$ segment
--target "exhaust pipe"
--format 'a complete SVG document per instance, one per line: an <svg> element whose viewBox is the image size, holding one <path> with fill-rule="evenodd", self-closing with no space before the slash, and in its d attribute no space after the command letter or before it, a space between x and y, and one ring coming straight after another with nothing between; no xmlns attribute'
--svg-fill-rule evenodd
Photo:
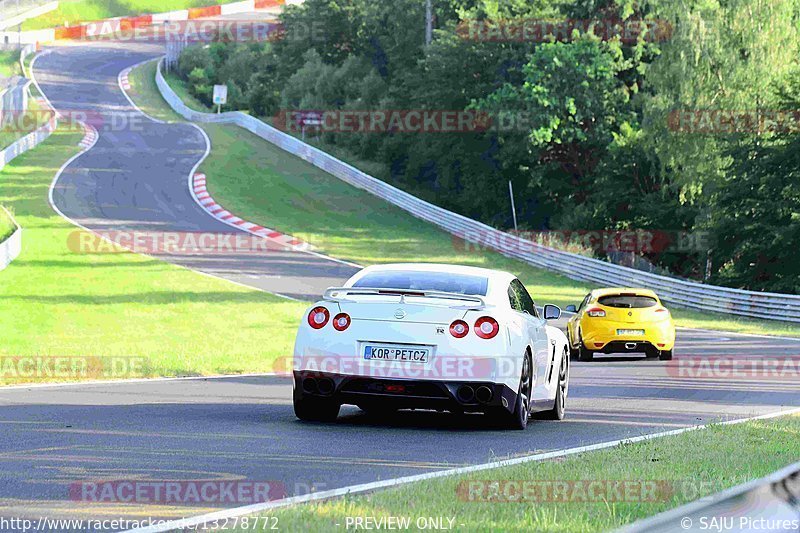
<svg viewBox="0 0 800 533"><path fill-rule="evenodd" d="M635 343L625 343L626 350L627 349L632 350L636 348L637 344Z"/></svg>
<svg viewBox="0 0 800 533"><path fill-rule="evenodd" d="M475 391L471 386L463 385L458 388L456 396L458 400L462 403L471 403L475 396Z"/></svg>
<svg viewBox="0 0 800 533"><path fill-rule="evenodd" d="M487 403L491 401L493 396L493 391L487 386L481 386L477 388L475 394L475 398L481 403Z"/></svg>
<svg viewBox="0 0 800 533"><path fill-rule="evenodd" d="M315 393L317 390L317 382L315 378L311 377L303 378L302 384L302 388L304 392L309 393Z"/></svg>
<svg viewBox="0 0 800 533"><path fill-rule="evenodd" d="M335 388L334 382L329 378L320 379L317 385L320 394L327 396L333 393Z"/></svg>

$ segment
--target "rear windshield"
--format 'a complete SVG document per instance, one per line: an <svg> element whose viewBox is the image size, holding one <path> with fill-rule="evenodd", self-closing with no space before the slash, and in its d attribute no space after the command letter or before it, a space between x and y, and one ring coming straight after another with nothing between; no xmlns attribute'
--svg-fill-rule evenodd
<svg viewBox="0 0 800 533"><path fill-rule="evenodd" d="M488 278L478 276L433 272L407 271L386 271L371 273L366 275L354 283L354 287L371 288L387 288L396 289L440 291L460 294L486 296L488 286Z"/></svg>
<svg viewBox="0 0 800 533"><path fill-rule="evenodd" d="M611 295L598 298L598 304L605 306L619 308L645 308L652 307L657 305L657 299L648 296L634 295Z"/></svg>

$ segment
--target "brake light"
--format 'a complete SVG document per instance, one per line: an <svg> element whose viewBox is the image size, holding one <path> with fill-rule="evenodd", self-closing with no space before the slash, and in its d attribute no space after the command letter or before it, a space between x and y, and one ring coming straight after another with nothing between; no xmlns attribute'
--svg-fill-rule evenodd
<svg viewBox="0 0 800 533"><path fill-rule="evenodd" d="M329 311L325 307L319 306L312 309L309 314L307 319L310 326L315 329L320 329L326 325L330 317Z"/></svg>
<svg viewBox="0 0 800 533"><path fill-rule="evenodd" d="M351 319L349 315L345 313L339 313L334 317L333 324L334 328L338 331L344 331L349 327L351 323Z"/></svg>
<svg viewBox="0 0 800 533"><path fill-rule="evenodd" d="M484 339L490 339L496 336L499 331L499 325L496 320L490 317L480 317L475 323L475 331L478 336Z"/></svg>
<svg viewBox="0 0 800 533"><path fill-rule="evenodd" d="M603 309L599 308L592 308L587 311L588 316L593 317L605 317L606 313Z"/></svg>
<svg viewBox="0 0 800 533"><path fill-rule="evenodd" d="M461 320L455 320L450 326L449 330L452 336L458 338L463 338L468 334L469 330L469 325L465 321Z"/></svg>
<svg viewBox="0 0 800 533"><path fill-rule="evenodd" d="M658 310L657 308L655 312L659 313L662 312L667 312L669 311L665 308L659 308Z"/></svg>

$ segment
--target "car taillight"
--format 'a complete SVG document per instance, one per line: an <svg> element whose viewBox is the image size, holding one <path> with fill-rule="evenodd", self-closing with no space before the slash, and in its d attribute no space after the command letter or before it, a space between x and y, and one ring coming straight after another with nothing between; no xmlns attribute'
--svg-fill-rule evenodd
<svg viewBox="0 0 800 533"><path fill-rule="evenodd" d="M655 312L659 313L663 312L667 312L668 314L668 310L665 308L659 308L658 310L657 308Z"/></svg>
<svg viewBox="0 0 800 533"><path fill-rule="evenodd" d="M475 323L475 331L478 336L484 339L490 339L496 336L499 331L499 325L496 320L490 317L480 317Z"/></svg>
<svg viewBox="0 0 800 533"><path fill-rule="evenodd" d="M463 338L468 334L469 330L469 326L465 321L461 320L456 320L451 324L449 329L452 336L459 338Z"/></svg>
<svg viewBox="0 0 800 533"><path fill-rule="evenodd" d="M599 308L592 308L587 311L588 316L593 317L605 317L606 313L603 309Z"/></svg>
<svg viewBox="0 0 800 533"><path fill-rule="evenodd" d="M320 306L312 309L308 316L308 322L311 327L315 329L320 329L326 325L330 317L330 312L324 307Z"/></svg>
<svg viewBox="0 0 800 533"><path fill-rule="evenodd" d="M335 316L333 320L333 324L334 328L338 331L344 331L349 327L351 323L351 319L349 315L345 313L340 313Z"/></svg>

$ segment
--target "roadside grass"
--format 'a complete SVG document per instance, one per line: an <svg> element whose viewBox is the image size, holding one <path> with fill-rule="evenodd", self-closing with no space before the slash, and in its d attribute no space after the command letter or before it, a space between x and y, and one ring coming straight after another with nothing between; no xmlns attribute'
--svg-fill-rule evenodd
<svg viewBox="0 0 800 533"><path fill-rule="evenodd" d="M24 230L22 255L0 274L0 357L5 363L15 357L142 357L142 372L112 377L148 377L272 371L275 358L290 355L295 331L306 305L189 271L184 268L133 253L84 254L71 251L67 241L81 231L54 212L48 202L48 189L56 171L77 150L82 134L63 126L40 146L14 160L0 174L0 203L12 209ZM0 384L37 380L38 376L20 378L3 367ZM46 381L75 381L73 376L50 378Z"/></svg>
<svg viewBox="0 0 800 533"><path fill-rule="evenodd" d="M22 75L19 63L19 50L0 50L0 77L10 77Z"/></svg>
<svg viewBox="0 0 800 533"><path fill-rule="evenodd" d="M552 303L559 305L578 304L590 289L590 285L503 256L495 252L476 249L459 241L447 233L365 192L346 184L315 167L234 125L201 124L212 140L212 151L200 169L209 176L208 187L214 199L227 209L248 220L304 239L331 256L365 265L378 263L414 261L460 264L507 270L518 275L539 304ZM788 323L736 318L728 315L673 308L673 314L679 326L761 334L800 336L800 328ZM166 120L176 120L177 116L159 94L154 80L155 62L138 67L132 75L133 97L148 113ZM187 89L171 77L172 86L179 95L184 96Z"/></svg>
<svg viewBox="0 0 800 533"><path fill-rule="evenodd" d="M114 17L166 12L183 9L230 3L238 0L83 0L60 0L58 8L46 14L26 20L22 25L22 31L58 27L66 24L73 25Z"/></svg>
<svg viewBox="0 0 800 533"><path fill-rule="evenodd" d="M4 242L7 238L11 236L16 229L16 227L9 215L6 212L0 204L0 243Z"/></svg>
<svg viewBox="0 0 800 533"><path fill-rule="evenodd" d="M166 121L184 121L180 115L174 111L163 99L155 81L155 74L158 61L153 60L133 69L129 75L129 81L131 88L126 92L142 111L155 118ZM165 77L176 92L188 106L192 107L187 99L188 93L183 85L179 85L175 82L176 78L166 73Z"/></svg>
<svg viewBox="0 0 800 533"><path fill-rule="evenodd" d="M347 517L410 517L412 525L420 517L442 517L455 519L453 529L465 531L523 531L582 532L607 531L774 472L800 459L800 415L725 426L715 425L696 431L543 462L534 462L470 474L424 481L363 495L342 497L321 503L310 503L270 511L267 516L276 518L281 530L328 531L345 528ZM581 492L578 483L561 492L563 501L534 492L523 501L470 501L466 490L471 482L527 481L531 483L586 482L603 481L604 486L618 482L633 482L632 486L656 482L660 488L639 498L636 491L630 501L587 501L587 491ZM257 523L263 526L266 517L262 514ZM250 526L256 521L256 516L250 516Z"/></svg>

